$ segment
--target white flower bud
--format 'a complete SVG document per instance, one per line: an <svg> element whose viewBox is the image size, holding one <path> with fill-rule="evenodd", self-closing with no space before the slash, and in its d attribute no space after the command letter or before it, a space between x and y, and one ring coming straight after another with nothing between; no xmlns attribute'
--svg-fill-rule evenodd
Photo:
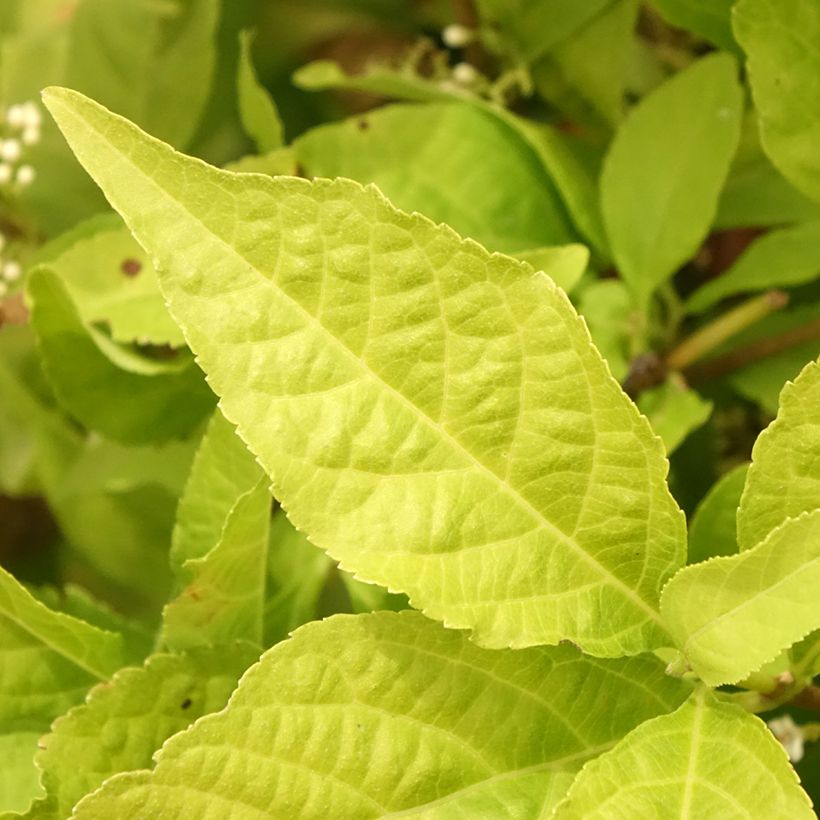
<svg viewBox="0 0 820 820"><path fill-rule="evenodd" d="M24 127L26 123L26 113L24 107L18 104L16 104L9 107L7 110L5 119L8 126L14 129L20 129Z"/></svg>
<svg viewBox="0 0 820 820"><path fill-rule="evenodd" d="M26 126L21 136L21 140L24 145L29 146L36 145L40 140L40 127Z"/></svg>
<svg viewBox="0 0 820 820"><path fill-rule="evenodd" d="M478 73L474 67L468 63L461 62L454 66L452 73L453 78L459 85L466 86L472 85L478 78Z"/></svg>
<svg viewBox="0 0 820 820"><path fill-rule="evenodd" d="M20 142L15 139L11 138L3 140L0 144L0 157L9 162L14 162L18 160L22 152Z"/></svg>
<svg viewBox="0 0 820 820"><path fill-rule="evenodd" d="M770 729L775 736L785 748L791 761L795 763L799 762L802 758L804 753L804 740L801 727L794 722L790 715L786 714L768 721L768 725Z"/></svg>
<svg viewBox="0 0 820 820"><path fill-rule="evenodd" d="M22 272L20 264L13 260L11 260L4 263L1 269L3 279L10 283L15 282L20 279Z"/></svg>
<svg viewBox="0 0 820 820"><path fill-rule="evenodd" d="M26 187L32 183L36 177L36 173L33 167L29 165L21 165L17 171L15 179L18 186L22 187Z"/></svg>
<svg viewBox="0 0 820 820"><path fill-rule="evenodd" d="M8 184L11 180L12 176L12 168L9 164L4 162L0 162L0 185L4 185Z"/></svg>
<svg viewBox="0 0 820 820"><path fill-rule="evenodd" d="M475 36L474 31L462 25L456 24L450 24L442 32L442 39L445 45L451 48L463 48L474 40Z"/></svg>
<svg viewBox="0 0 820 820"><path fill-rule="evenodd" d="M39 129L42 123L42 116L39 108L35 102L27 102L22 107L23 110L24 124L27 128Z"/></svg>

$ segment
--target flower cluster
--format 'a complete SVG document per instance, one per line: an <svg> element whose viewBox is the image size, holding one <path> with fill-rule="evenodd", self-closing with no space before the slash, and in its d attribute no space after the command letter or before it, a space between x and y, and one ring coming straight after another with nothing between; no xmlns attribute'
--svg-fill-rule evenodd
<svg viewBox="0 0 820 820"><path fill-rule="evenodd" d="M2 137L0 141L0 187L11 187L16 190L24 188L34 182L35 170L31 165L22 162L27 148L37 144L40 140L42 119L40 110L35 102L25 102L25 103L12 105L5 110L2 117Z"/></svg>

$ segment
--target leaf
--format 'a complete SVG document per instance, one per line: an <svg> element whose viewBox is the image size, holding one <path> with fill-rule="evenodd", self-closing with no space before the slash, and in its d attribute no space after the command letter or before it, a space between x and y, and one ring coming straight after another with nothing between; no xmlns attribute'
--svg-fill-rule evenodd
<svg viewBox="0 0 820 820"><path fill-rule="evenodd" d="M704 38L720 48L735 53L740 53L739 47L733 36L731 21L731 11L734 0L653 0L653 4L659 9L663 17L671 24L677 27L684 28Z"/></svg>
<svg viewBox="0 0 820 820"><path fill-rule="evenodd" d="M348 573L340 572L339 574L350 598L353 612L358 613L367 613L385 610L400 611L411 608L405 595L392 593L377 585L361 582Z"/></svg>
<svg viewBox="0 0 820 820"><path fill-rule="evenodd" d="M45 264L57 274L68 291L83 322L107 328L116 342L181 346L185 343L181 332L169 315L159 289L156 274L143 250L115 214L104 214L86 221L40 250L33 265Z"/></svg>
<svg viewBox="0 0 820 820"><path fill-rule="evenodd" d="M820 37L820 9L814 0L740 0L733 8L733 24L735 35L747 55L747 66L755 105L759 113L762 145L775 165L792 184L814 200L820 199L820 123L813 114L820 104L820 88L815 80L820 68L820 54L815 45Z"/></svg>
<svg viewBox="0 0 820 820"><path fill-rule="evenodd" d="M529 263L535 270L547 273L553 281L567 293L571 292L586 270L589 259L589 251L585 246L577 244L570 244L561 246L536 248L512 254L514 258Z"/></svg>
<svg viewBox="0 0 820 820"><path fill-rule="evenodd" d="M420 212L437 222L443 222L492 249L507 252L523 250L536 246L562 244L575 238L557 191L526 144L505 124L476 107L458 103L424 105L393 105L331 125L312 129L294 143L297 159L308 176L333 178L343 176L365 183L373 182L402 209Z"/></svg>
<svg viewBox="0 0 820 820"><path fill-rule="evenodd" d="M23 811L40 792L38 779L34 773L33 757L39 736L44 733L54 718L79 701L94 682L106 679L126 661L126 649L121 635L98 628L68 615L52 610L36 599L7 572L0 567L0 772L4 773L0 781L0 811Z"/></svg>
<svg viewBox="0 0 820 820"><path fill-rule="evenodd" d="M589 328L590 334L594 343L605 359L613 375L617 380L622 381L627 375L630 358L629 344L631 329L630 313L631 309L631 302L629 293L622 281L615 279L595 280L581 292L579 310Z"/></svg>
<svg viewBox="0 0 820 820"><path fill-rule="evenodd" d="M817 466L820 461L820 419L817 414L820 403L820 360L807 365L792 383L787 383L781 394L777 418L757 439L752 454L752 460L737 515L738 540L741 550L752 547L787 519L820 508L820 473Z"/></svg>
<svg viewBox="0 0 820 820"><path fill-rule="evenodd" d="M749 465L741 464L723 475L714 485L695 510L689 529L688 564L695 564L715 556L735 554L738 550L736 517Z"/></svg>
<svg viewBox="0 0 820 820"><path fill-rule="evenodd" d="M628 817L702 818L759 817L762 811L770 818L810 819L814 816L809 798L802 789L783 749L761 720L737 706L719 701L710 693L699 689L673 714L660 716L641 725L621 741L615 748L586 765L553 815L556 820Z"/></svg>
<svg viewBox="0 0 820 820"><path fill-rule="evenodd" d="M271 500L267 479L263 477L255 487L240 497L229 513L219 542L205 557L186 561L183 568L194 578L179 598L166 605L163 615L163 639L165 644L174 650L196 646L225 644L237 639L247 640L261 648L264 641L266 585Z"/></svg>
<svg viewBox="0 0 820 820"><path fill-rule="evenodd" d="M85 795L95 790L109 777L117 773L152 767L152 754L169 738L203 716L223 708L243 671L256 660L256 654L250 646L238 644L197 650L182 655L156 654L149 657L143 667L123 669L116 673L110 682L92 689L86 701L58 719L42 742L36 761L42 772L47 795L27 816L33 820L55 820L69 816L74 805Z"/></svg>
<svg viewBox="0 0 820 820"><path fill-rule="evenodd" d="M811 281L820 273L820 220L769 232L754 241L730 269L700 288L686 301L687 312L702 312L729 296L739 293L765 290L769 288L797 286Z"/></svg>
<svg viewBox="0 0 820 820"><path fill-rule="evenodd" d="M274 647L244 677L224 712L200 720L192 729L169 740L158 755L155 771L115 777L77 806L75 818L203 816L214 805L223 813L252 817L376 818L400 811L408 816L519 817L547 816L584 760L606 750L641 721L674 708L686 695L688 686L663 675L661 663L650 657L598 662L567 646L516 651L483 651L457 631L447 630L413 612L336 617L298 629L293 638Z"/></svg>
<svg viewBox="0 0 820 820"><path fill-rule="evenodd" d="M574 640L591 653L607 655L642 651L666 642L655 607L660 587L683 561L683 521L663 481L667 468L661 446L614 382L562 292L521 264L460 239L450 230L396 210L376 191L341 179L334 182L228 174L183 157L75 92L51 90L47 99L77 152L160 264L166 296L221 401L221 406L273 478L274 491L298 528L360 578L409 594L413 604L455 627L470 627L479 643L494 647Z"/></svg>
<svg viewBox="0 0 820 820"><path fill-rule="evenodd" d="M589 0L583 4L569 0L533 0L511 3L506 0L478 0L477 7L482 22L499 28L511 52L521 60L528 63L536 61L556 45L572 35L585 23L611 4L613 0Z"/></svg>
<svg viewBox="0 0 820 820"><path fill-rule="evenodd" d="M662 385L645 391L638 397L637 406L648 418L653 429L663 440L667 454L671 455L690 433L705 423L711 415L713 403L704 399L695 391L688 387L679 374L672 373Z"/></svg>
<svg viewBox="0 0 820 820"><path fill-rule="evenodd" d="M201 440L179 503L171 550L171 563L175 573L186 579L190 575L181 569L187 561L202 558L218 543L230 512L240 498L253 490L265 473L237 434L235 429L217 409L214 413Z"/></svg>
<svg viewBox="0 0 820 820"><path fill-rule="evenodd" d="M604 221L616 265L639 303L646 304L652 291L693 254L706 235L715 213L718 197L739 139L742 99L734 60L725 53L702 58L655 90L630 113L618 131L605 160L601 180L601 198Z"/></svg>
<svg viewBox="0 0 820 820"><path fill-rule="evenodd" d="M259 153L268 153L280 148L285 144L283 126L275 103L264 87L259 81L254 68L251 51L252 35L248 30L240 33L240 53L238 65L237 88L239 112L244 130L254 140Z"/></svg>
<svg viewBox="0 0 820 820"><path fill-rule="evenodd" d="M155 442L183 437L191 432L213 406L213 398L202 378L202 374L188 355L181 353L169 362L150 359L115 344L96 329L84 324L65 286L52 270L42 267L30 273L28 285L32 322L37 333L44 368L57 395L70 414L86 426L116 440L131 443Z"/></svg>
<svg viewBox="0 0 820 820"><path fill-rule="evenodd" d="M638 8L637 0L615 0L588 21L569 38L555 46L542 62L533 67L533 80L542 95L554 101L571 115L575 113L582 121L591 117L609 126L615 126L622 118L624 111L624 93L634 37L634 30Z"/></svg>
<svg viewBox="0 0 820 820"><path fill-rule="evenodd" d="M820 509L785 521L756 546L737 555L716 558L682 569L664 588L661 600L661 612L689 667L710 687L740 681L820 625L820 612L817 606L817 591L820 587Z"/></svg>

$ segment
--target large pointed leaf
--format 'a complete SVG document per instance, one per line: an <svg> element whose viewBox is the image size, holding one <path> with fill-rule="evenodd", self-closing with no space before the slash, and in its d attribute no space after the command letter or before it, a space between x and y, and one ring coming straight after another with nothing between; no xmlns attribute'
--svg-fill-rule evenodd
<svg viewBox="0 0 820 820"><path fill-rule="evenodd" d="M751 548L787 518L820 508L820 412L820 360L807 365L795 380L786 384L781 394L777 418L758 438L753 449L752 460L738 511L738 541L741 549Z"/></svg>
<svg viewBox="0 0 820 820"><path fill-rule="evenodd" d="M105 685L91 689L85 704L76 707L55 722L50 733L42 739L37 759L47 793L45 799L35 804L26 816L32 820L58 820L69 816L75 803L115 773L150 767L154 754L168 737L184 729L200 717L223 707L243 671L255 661L257 655L248 644L193 650L183 655L156 654L150 657L144 667L122 669Z"/></svg>
<svg viewBox="0 0 820 820"><path fill-rule="evenodd" d="M685 662L703 681L712 686L740 681L820 626L820 608L817 604L820 587L820 509L793 519L788 519L757 546L736 555L715 558L683 569L665 586L661 601L661 611L680 648Z"/></svg>
<svg viewBox="0 0 820 820"><path fill-rule="evenodd" d="M453 626L473 628L478 641L494 647L574 640L593 653L609 655L637 652L667 641L656 610L659 588L683 560L683 521L663 481L667 467L661 445L615 383L563 293L528 266L460 239L449 228L397 211L376 191L342 179L334 182L230 174L184 157L73 91L51 90L48 102L80 158L158 261L169 303L230 419L273 478L274 490L297 527L359 577L408 593L414 604Z"/></svg>
<svg viewBox="0 0 820 820"><path fill-rule="evenodd" d="M688 693L688 685L664 676L660 662L650 656L604 662L585 657L570 646L492 651L480 649L459 632L445 629L414 612L336 617L298 629L293 638L272 649L244 677L226 709L165 743L154 771L115 777L77 807L75 818L204 816L215 808L223 816L368 820L399 812L412 817L536 818L547 815L584 761L604 751L642 721L675 708Z"/></svg>
<svg viewBox="0 0 820 820"><path fill-rule="evenodd" d="M615 137L605 162L601 180L602 209L613 256L624 279L641 302L695 252L700 242L704 239L716 211L718 197L739 138L742 104L741 91L736 78L737 65L730 56L722 54L703 58L659 87L630 113Z"/></svg>
<svg viewBox="0 0 820 820"><path fill-rule="evenodd" d="M736 706L720 702L707 692L698 690L674 713L656 718L641 725L610 751L585 766L553 816L557 820L608 820L640 818L656 818L688 820L695 818L781 818L785 820L811 820L814 816L809 798L802 789L782 747L759 719Z"/></svg>
<svg viewBox="0 0 820 820"><path fill-rule="evenodd" d="M797 188L816 200L820 199L820 121L816 115L820 101L820 84L816 81L820 67L820 51L816 48L820 35L820 5L814 0L741 0L733 8L733 27L737 38L747 55L749 75L756 107L760 115L761 141L774 164Z"/></svg>

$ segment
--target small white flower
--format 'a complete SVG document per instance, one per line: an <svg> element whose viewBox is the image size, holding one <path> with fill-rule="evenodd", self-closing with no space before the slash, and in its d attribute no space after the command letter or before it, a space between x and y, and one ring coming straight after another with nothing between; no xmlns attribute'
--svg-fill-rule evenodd
<svg viewBox="0 0 820 820"><path fill-rule="evenodd" d="M17 171L15 179L17 185L21 187L26 187L32 183L36 177L36 173L33 167L29 165L21 165Z"/></svg>
<svg viewBox="0 0 820 820"><path fill-rule="evenodd" d="M39 107L33 102L28 102L22 105L23 110L24 124L27 128L39 129L42 123L42 116Z"/></svg>
<svg viewBox="0 0 820 820"><path fill-rule="evenodd" d="M449 48L462 48L473 41L475 34L472 30L462 25L456 24L450 24L442 32L442 40Z"/></svg>
<svg viewBox="0 0 820 820"><path fill-rule="evenodd" d="M11 180L12 176L12 168L9 164L4 162L0 162L0 185L8 184Z"/></svg>
<svg viewBox="0 0 820 820"><path fill-rule="evenodd" d="M3 140L0 144L0 157L9 162L15 162L20 158L22 151L20 143L17 139L10 138Z"/></svg>
<svg viewBox="0 0 820 820"><path fill-rule="evenodd" d="M40 131L39 127L27 126L26 127L21 136L21 140L24 145L29 146L37 144L40 140Z"/></svg>
<svg viewBox="0 0 820 820"><path fill-rule="evenodd" d="M7 110L5 119L8 126L14 129L20 129L24 127L26 123L26 113L24 107L18 104L16 104L9 107Z"/></svg>
<svg viewBox="0 0 820 820"><path fill-rule="evenodd" d="M452 74L454 80L459 84L465 86L471 85L478 79L478 73L474 67L468 63L462 62L454 66Z"/></svg>
<svg viewBox="0 0 820 820"><path fill-rule="evenodd" d="M10 283L18 281L21 277L22 271L20 264L13 260L11 260L4 263L1 270L3 279Z"/></svg>
<svg viewBox="0 0 820 820"><path fill-rule="evenodd" d="M793 763L797 763L802 759L804 752L804 740L801 727L795 723L790 715L786 714L768 721L768 726L777 739L785 748L790 759Z"/></svg>

